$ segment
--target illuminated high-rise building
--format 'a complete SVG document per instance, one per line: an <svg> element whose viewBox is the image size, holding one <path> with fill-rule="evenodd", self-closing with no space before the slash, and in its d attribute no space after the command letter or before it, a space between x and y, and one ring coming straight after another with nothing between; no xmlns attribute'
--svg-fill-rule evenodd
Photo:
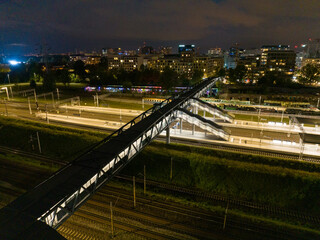
<svg viewBox="0 0 320 240"><path fill-rule="evenodd" d="M195 50L195 46L194 44L190 45L186 45L183 44L179 45L178 50L179 53L186 52L193 52L194 54Z"/></svg>
<svg viewBox="0 0 320 240"><path fill-rule="evenodd" d="M275 71L284 73L284 75L291 76L293 75L295 69L296 53L292 50L290 50L290 46L288 45L265 45L260 49L262 49L261 60L261 73L263 76L266 72L271 71Z"/></svg>

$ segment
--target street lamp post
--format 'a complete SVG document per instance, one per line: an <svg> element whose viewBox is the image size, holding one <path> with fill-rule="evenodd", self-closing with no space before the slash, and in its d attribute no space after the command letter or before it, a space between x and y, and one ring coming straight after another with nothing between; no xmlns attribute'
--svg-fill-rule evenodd
<svg viewBox="0 0 320 240"><path fill-rule="evenodd" d="M42 153L40 141L39 134L40 133L36 132L38 144L38 146L40 154Z"/></svg>
<svg viewBox="0 0 320 240"><path fill-rule="evenodd" d="M32 116L32 111L30 101L30 97L28 97L28 101L29 111Z"/></svg>
<svg viewBox="0 0 320 240"><path fill-rule="evenodd" d="M303 139L300 139L300 150L299 159L302 160L303 158L303 149L304 151L303 146L304 148L303 143Z"/></svg>
<svg viewBox="0 0 320 240"><path fill-rule="evenodd" d="M9 88L10 90L12 100L13 98L13 93L11 85Z"/></svg>
<svg viewBox="0 0 320 240"><path fill-rule="evenodd" d="M48 113L47 108L47 104L45 104L46 120L48 124L49 122Z"/></svg>
<svg viewBox="0 0 320 240"><path fill-rule="evenodd" d="M59 90L60 89L56 88L57 96L58 102L60 99L60 95Z"/></svg>
<svg viewBox="0 0 320 240"><path fill-rule="evenodd" d="M38 110L39 110L39 106L37 100L37 95L35 89L33 89L35 101L37 109Z"/></svg>
<svg viewBox="0 0 320 240"><path fill-rule="evenodd" d="M282 111L281 122L282 124L283 122L284 112L284 108Z"/></svg>
<svg viewBox="0 0 320 240"><path fill-rule="evenodd" d="M55 107L54 94L52 91L51 95L52 93L52 103L54 109Z"/></svg>
<svg viewBox="0 0 320 240"><path fill-rule="evenodd" d="M96 97L97 107L99 107L99 102L98 93L96 93Z"/></svg>
<svg viewBox="0 0 320 240"><path fill-rule="evenodd" d="M8 112L6 100L4 99L5 106L6 116L8 116Z"/></svg>
<svg viewBox="0 0 320 240"><path fill-rule="evenodd" d="M260 132L260 146L262 142L263 131L263 127Z"/></svg>

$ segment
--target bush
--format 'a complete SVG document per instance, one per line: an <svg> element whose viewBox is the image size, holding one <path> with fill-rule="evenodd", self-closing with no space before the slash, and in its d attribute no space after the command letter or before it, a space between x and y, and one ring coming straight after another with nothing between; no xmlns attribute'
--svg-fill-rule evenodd
<svg viewBox="0 0 320 240"><path fill-rule="evenodd" d="M270 204L276 206L320 213L319 205L320 179L319 166L315 164L303 163L280 159L275 159L252 155L231 153L203 148L192 147L174 144L170 145L165 145L161 143L154 143L149 146L130 163L124 170L124 174L134 174L138 176L142 173L144 164L147 168L147 178L152 180L170 182L169 176L170 172L170 160L173 156L173 183L186 187L195 187L208 192L226 195L236 198ZM308 169L314 171L309 173Z"/></svg>
<svg viewBox="0 0 320 240"><path fill-rule="evenodd" d="M88 131L69 129L71 128L65 128L49 124L42 124L37 122L20 120L9 118L5 118L1 117L0 120L1 131L0 138L0 145L16 148L27 151L32 151L31 135L33 140L35 151L38 151L38 148L36 134L38 131L42 150L42 153L53 157L65 159L68 158L72 159L75 155L95 143L103 139L104 135Z"/></svg>

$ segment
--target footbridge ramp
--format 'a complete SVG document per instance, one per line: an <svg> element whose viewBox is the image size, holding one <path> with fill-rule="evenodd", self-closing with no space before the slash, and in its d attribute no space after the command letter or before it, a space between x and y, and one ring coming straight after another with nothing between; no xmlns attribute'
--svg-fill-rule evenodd
<svg viewBox="0 0 320 240"><path fill-rule="evenodd" d="M214 134L224 140L228 141L229 139L229 134L224 130L222 126L219 125L212 121L193 113L185 109L181 108L177 109L177 117L182 119L189 123L194 124L202 129Z"/></svg>
<svg viewBox="0 0 320 240"><path fill-rule="evenodd" d="M193 98L189 100L189 101L191 105L209 113L222 119L227 122L232 123L234 119L234 117L223 110L214 105L208 103L197 98Z"/></svg>

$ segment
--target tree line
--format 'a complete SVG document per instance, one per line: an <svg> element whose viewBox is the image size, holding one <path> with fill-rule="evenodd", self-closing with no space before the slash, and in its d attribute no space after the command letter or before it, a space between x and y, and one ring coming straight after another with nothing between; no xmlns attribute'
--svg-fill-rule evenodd
<svg viewBox="0 0 320 240"><path fill-rule="evenodd" d="M42 83L42 87L47 90L54 89L56 83L63 83L67 88L72 83L86 83L93 86L122 85L126 88L133 86L149 85L160 86L165 90L170 91L173 87L182 86L186 87L191 86L203 79L203 72L199 70L195 70L191 76L186 74L180 74L168 67L167 67L161 72L156 69L148 68L142 65L140 68L129 72L121 68L108 70L108 65L106 61L101 61L100 64L92 65L85 65L83 61L79 60L75 62L56 69L50 67L46 68L45 64L33 62L26 64L22 64L12 67L10 71L0 71L0 82L5 83L9 82L8 75L9 72L10 83L15 83L30 82L30 87L36 87L38 83Z"/></svg>
<svg viewBox="0 0 320 240"><path fill-rule="evenodd" d="M62 67L56 69L49 67L42 63L33 62L26 64L22 64L15 66L10 69L6 68L0 68L0 83L13 83L30 82L31 87L36 87L38 83L42 83L43 88L47 90L52 90L57 82L62 83L67 87L72 83L86 83L93 86L122 85L126 88L133 86L149 85L160 86L165 90L171 90L173 87L182 86L186 87L191 86L200 81L203 77L203 72L199 70L195 70L191 76L186 74L179 74L167 66L161 73L156 69L148 68L143 65L138 69L128 72L123 69L108 69L107 59L102 58L100 63L95 65L85 65L83 61L79 60L75 62L66 64ZM248 70L244 65L238 64L235 69L226 69L222 68L217 70L216 76L226 76L227 80L232 84L252 84L260 86L273 87L271 86L289 87L297 83L293 82L292 76L289 76L280 71L267 71L266 74L255 79L253 70ZM304 85L312 85L320 82L320 69L319 65L311 64L307 64L299 70L296 74L298 82ZM254 83L253 79L257 80Z"/></svg>
<svg viewBox="0 0 320 240"><path fill-rule="evenodd" d="M249 71L244 65L237 65L235 69L229 69L226 71L226 75L229 82L233 84L242 84L246 83L272 87L273 86L285 87L289 87L297 83L293 81L293 75L287 75L282 71L266 71L265 75L257 77L257 78L254 84L254 76L255 72L252 70ZM298 83L305 85L310 85L320 83L320 66L315 64L311 64L309 63L304 66L296 72L296 79Z"/></svg>

